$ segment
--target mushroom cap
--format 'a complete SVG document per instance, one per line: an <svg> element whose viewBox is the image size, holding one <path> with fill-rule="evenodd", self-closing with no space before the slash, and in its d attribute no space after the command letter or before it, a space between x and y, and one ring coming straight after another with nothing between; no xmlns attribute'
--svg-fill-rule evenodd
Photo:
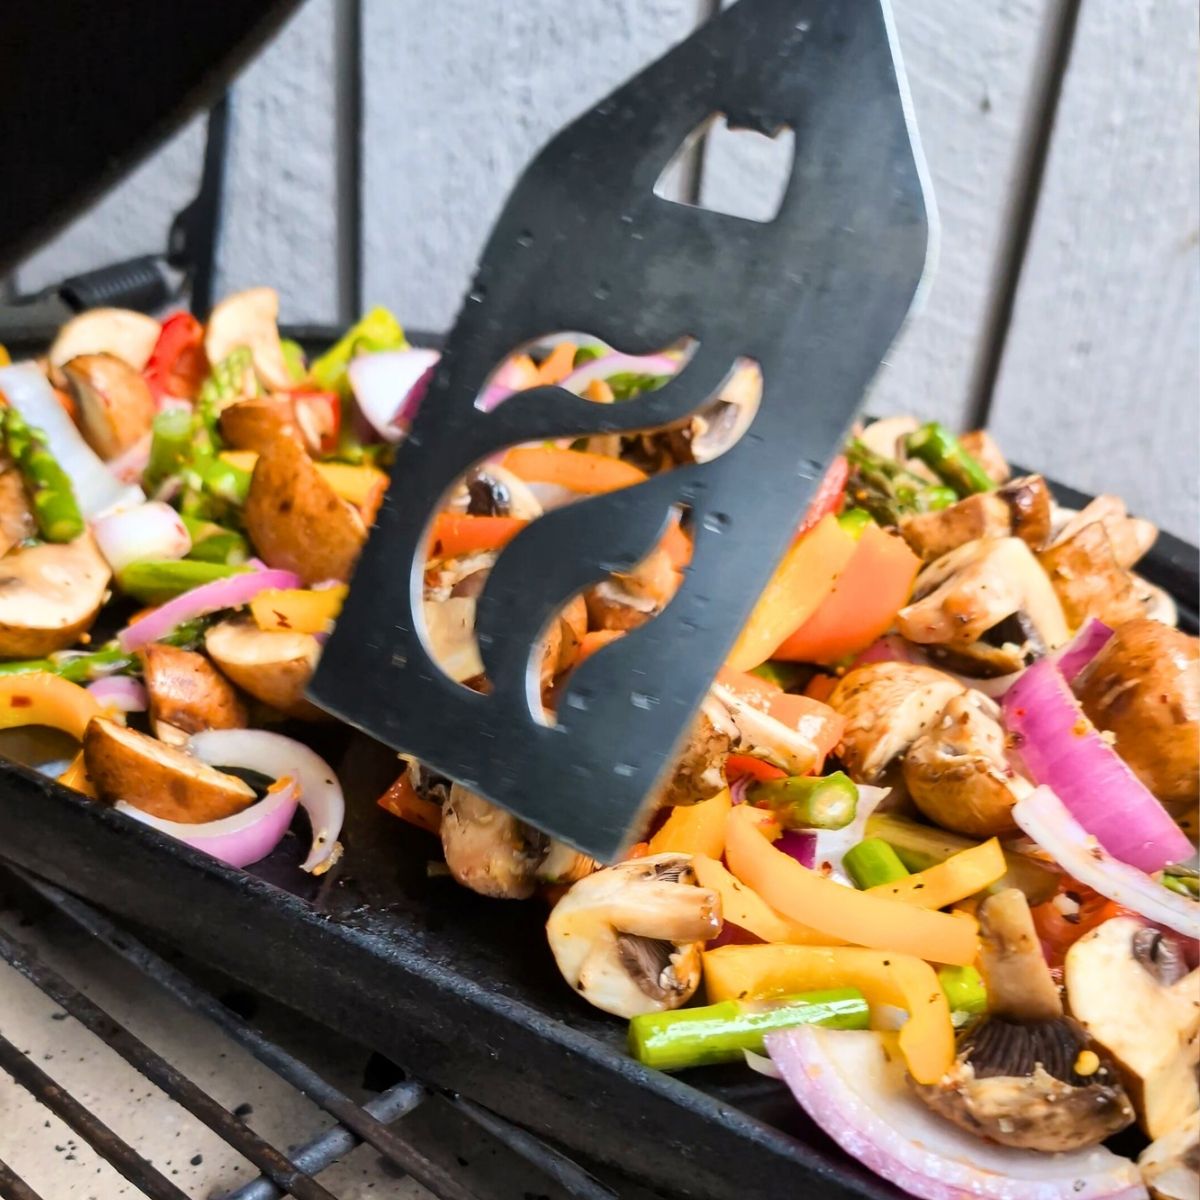
<svg viewBox="0 0 1200 1200"><path fill-rule="evenodd" d="M158 320L137 311L117 308L90 309L74 317L61 327L48 353L48 361L53 368L59 368L77 356L89 354L110 354L139 371L145 366L162 330Z"/></svg>
<svg viewBox="0 0 1200 1200"><path fill-rule="evenodd" d="M207 729L245 728L247 722L245 707L234 688L203 654L160 643L152 643L141 652L143 673L149 699L149 714L155 734L162 740L175 745L183 744L189 735Z"/></svg>
<svg viewBox="0 0 1200 1200"><path fill-rule="evenodd" d="M279 303L277 291L269 287L256 287L228 296L216 305L210 314L205 333L205 350L210 363L217 364L239 346L248 346L252 354L255 372L270 387L283 390L294 384L283 352L277 324Z"/></svg>
<svg viewBox="0 0 1200 1200"><path fill-rule="evenodd" d="M892 760L905 753L918 738L936 724L950 699L965 692L964 685L945 673L924 665L882 661L853 669L839 681L827 702L847 720L838 753L848 772L858 782L875 783Z"/></svg>
<svg viewBox="0 0 1200 1200"><path fill-rule="evenodd" d="M87 444L105 461L116 458L150 432L156 406L149 387L139 370L114 355L101 353L76 356L64 365L63 373L77 402L81 431Z"/></svg>
<svg viewBox="0 0 1200 1200"><path fill-rule="evenodd" d="M548 843L544 835L512 814L455 782L443 807L440 831L446 863L457 882L482 895L506 899L523 899L533 894L537 883L537 871L546 856Z"/></svg>
<svg viewBox="0 0 1200 1200"><path fill-rule="evenodd" d="M320 719L325 715L305 698L304 692L320 654L320 644L312 635L298 632L261 630L250 615L242 615L225 620L209 629L205 636L205 649L224 675L249 695L289 716L305 719Z"/></svg>
<svg viewBox="0 0 1200 1200"><path fill-rule="evenodd" d="M997 1017L986 1017L960 1039L958 1061L938 1084L914 1085L921 1098L934 1110L966 1131L1010 1147L1048 1152L1065 1152L1093 1146L1134 1122L1133 1110L1113 1065L1102 1059L1093 1074L1082 1076L1075 1070L1082 1051L1093 1048L1079 1024L1066 1017L1030 1024L1011 1023Z"/></svg>
<svg viewBox="0 0 1200 1200"><path fill-rule="evenodd" d="M0 560L0 657L39 657L76 644L80 635L91 626L105 598L112 573L89 533L72 542L61 544L47 543L12 551Z"/></svg>

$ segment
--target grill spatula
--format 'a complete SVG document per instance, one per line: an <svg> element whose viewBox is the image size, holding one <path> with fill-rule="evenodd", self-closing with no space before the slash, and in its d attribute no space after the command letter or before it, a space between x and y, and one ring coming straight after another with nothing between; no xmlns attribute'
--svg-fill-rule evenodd
<svg viewBox="0 0 1200 1200"><path fill-rule="evenodd" d="M925 268L928 234L926 199L886 2L879 0L741 0L561 132L524 171L498 220L410 435L398 449L387 494L309 693L320 706L598 859L613 860L636 838L707 690L790 539L828 460L836 453L866 388L909 309ZM762 400L750 429L722 457L653 476L646 482L549 512L521 532L502 552L477 603L475 629L489 687L485 694L452 681L430 655L422 612L429 525L458 477L515 443L652 429L685 420L711 401L740 358L756 361L763 375ZM571 673L551 715L541 706L539 641L561 607L585 588L644 559L680 511L694 535L694 554L682 586L660 614L591 657ZM718 112L735 128L794 131L795 160L778 216L764 224L672 202L654 194L655 182L682 144ZM555 386L519 392L488 413L477 403L492 372L508 355L555 331L578 331L636 355L692 339L692 356L667 384L623 404L598 405Z"/></svg>

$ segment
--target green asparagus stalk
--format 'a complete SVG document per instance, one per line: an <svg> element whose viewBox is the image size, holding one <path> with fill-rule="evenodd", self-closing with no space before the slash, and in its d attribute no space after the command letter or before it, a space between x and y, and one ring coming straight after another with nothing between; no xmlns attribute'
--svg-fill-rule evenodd
<svg viewBox="0 0 1200 1200"><path fill-rule="evenodd" d="M183 514L182 519L192 541L192 549L186 557L191 560L232 565L239 565L245 562L249 556L248 544L242 535L217 523Z"/></svg>
<svg viewBox="0 0 1200 1200"><path fill-rule="evenodd" d="M224 408L240 399L259 394L260 388L254 371L252 351L249 346L238 346L223 359L212 365L210 375L201 386L197 398L197 410L210 434L215 435L217 422L221 412Z"/></svg>
<svg viewBox="0 0 1200 1200"><path fill-rule="evenodd" d="M938 979L950 1005L952 1012L968 1014L972 1016L984 1014L988 1006L986 987L983 978L974 966L943 966L938 969Z"/></svg>
<svg viewBox="0 0 1200 1200"><path fill-rule="evenodd" d="M964 449L956 437L940 423L930 422L907 437L905 444L908 454L923 461L944 483L953 488L959 497L994 490L996 485L973 456Z"/></svg>
<svg viewBox="0 0 1200 1200"><path fill-rule="evenodd" d="M248 571L248 566L186 560L145 560L129 564L120 574L117 581L121 591L147 604L157 605L201 585Z"/></svg>
<svg viewBox="0 0 1200 1200"><path fill-rule="evenodd" d="M143 476L147 488L154 489L169 477L179 474L191 457L197 430L197 421L189 409L166 409L158 413L153 420L151 446L147 466Z"/></svg>
<svg viewBox="0 0 1200 1200"><path fill-rule="evenodd" d="M778 686L786 692L800 687L806 683L813 673L812 668L806 665L779 660L769 660L749 672Z"/></svg>
<svg viewBox="0 0 1200 1200"><path fill-rule="evenodd" d="M838 771L824 777L793 777L756 783L747 788L746 798L752 805L772 811L785 829L841 829L850 824L855 817L858 798L858 788L845 773Z"/></svg>
<svg viewBox="0 0 1200 1200"><path fill-rule="evenodd" d="M896 881L908 876L909 872L891 846L880 838L867 838L850 849L843 857L843 865L857 887L864 890Z"/></svg>
<svg viewBox="0 0 1200 1200"><path fill-rule="evenodd" d="M863 532L867 526L874 523L874 517L864 508L854 506L845 510L836 517L837 521L840 527L856 539L860 538Z"/></svg>
<svg viewBox="0 0 1200 1200"><path fill-rule="evenodd" d="M631 1054L644 1064L665 1071L742 1060L744 1050L763 1054L765 1033L801 1024L816 1024L835 1029L866 1029L870 1012L862 993L853 988L842 988L762 1001L727 1001L703 1007L637 1015L629 1021L629 1046Z"/></svg>
<svg viewBox="0 0 1200 1200"><path fill-rule="evenodd" d="M115 674L135 673L141 668L137 657L128 653L114 640L92 651L62 650L43 659L0 662L0 676L38 672L54 674L70 682L84 684ZM159 641L189 650L199 644L210 621L206 618L198 618L180 624Z"/></svg>
<svg viewBox="0 0 1200 1200"><path fill-rule="evenodd" d="M61 543L69 542L82 535L85 525L70 478L49 450L45 436L40 430L29 427L20 413L12 406L4 411L4 432L7 450L17 465L29 493L34 516L41 534L48 542Z"/></svg>
<svg viewBox="0 0 1200 1200"><path fill-rule="evenodd" d="M978 841L915 822L892 813L874 813L867 820L867 832L869 836L881 838L891 845L906 868L913 872L922 871L964 850L977 845ZM988 889L988 893L1014 887L1022 891L1031 905L1042 903L1057 894L1060 875L1028 856L1005 849L1007 873Z"/></svg>
<svg viewBox="0 0 1200 1200"><path fill-rule="evenodd" d="M1169 866L1164 870L1161 880L1164 887L1188 898L1193 900L1200 899L1200 876L1197 871L1182 864Z"/></svg>
<svg viewBox="0 0 1200 1200"><path fill-rule="evenodd" d="M848 498L854 506L864 509L880 524L895 526L905 517L923 512L939 510L956 502L958 496L952 488L930 482L910 471L900 463L875 453L859 439L852 438L847 445L846 454L852 470L847 491Z"/></svg>

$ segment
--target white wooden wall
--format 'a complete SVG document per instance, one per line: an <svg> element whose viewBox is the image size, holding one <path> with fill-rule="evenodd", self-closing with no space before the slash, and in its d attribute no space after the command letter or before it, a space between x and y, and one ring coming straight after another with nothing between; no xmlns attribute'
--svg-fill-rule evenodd
<svg viewBox="0 0 1200 1200"><path fill-rule="evenodd" d="M335 321L346 316L344 233L358 225L362 299L389 305L412 327L441 330L452 320L480 245L513 179L549 134L694 28L711 10L711 0L310 0L235 85L229 172L217 291L268 281L280 288L287 321ZM1084 0L991 411L991 423L1012 455L1089 490L1117 489L1144 513L1194 541L1197 533L1197 403L1200 380L1200 188L1196 0ZM941 265L923 311L912 318L875 383L873 411L907 410L957 423L963 420L1014 188L1044 36L1062 0L893 0L898 31L941 218ZM195 187L202 136L191 126L87 214L22 266L18 283L29 288L112 258L162 247L169 218ZM363 84L362 203L357 224L338 206L337 28L355 3L361 16ZM710 145L699 186L702 201L750 206L767 168L741 138Z"/></svg>

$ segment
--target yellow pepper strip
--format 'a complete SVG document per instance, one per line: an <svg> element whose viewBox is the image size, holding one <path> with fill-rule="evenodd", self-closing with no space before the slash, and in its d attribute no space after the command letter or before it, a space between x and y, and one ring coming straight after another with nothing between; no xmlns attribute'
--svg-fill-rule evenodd
<svg viewBox="0 0 1200 1200"><path fill-rule="evenodd" d="M61 784L95 800L96 792L87 772L82 749L75 756L64 772L59 776L57 781Z"/></svg>
<svg viewBox="0 0 1200 1200"><path fill-rule="evenodd" d="M0 728L12 728L30 725L46 726L62 730L81 741L84 731L91 718L106 715L105 709L86 689L50 673L32 672L23 674L0 677Z"/></svg>
<svg viewBox="0 0 1200 1200"><path fill-rule="evenodd" d="M717 892L721 897L723 916L725 920L768 942L810 945L841 945L838 940L785 917L771 909L755 892L729 872L721 862L702 854L694 854L692 860L692 865L700 885Z"/></svg>
<svg viewBox="0 0 1200 1200"><path fill-rule="evenodd" d="M1002 877L1006 869L1004 854L997 839L992 839L954 855L944 861L916 874L868 889L867 894L890 898L928 909L939 909L969 897L989 886Z"/></svg>
<svg viewBox="0 0 1200 1200"><path fill-rule="evenodd" d="M12 363L11 357L6 347L2 344L0 344L0 366L6 366Z"/></svg>
<svg viewBox="0 0 1200 1200"><path fill-rule="evenodd" d="M712 859L719 858L723 852L727 818L733 806L729 791L726 787L708 800L691 805L674 807L663 825L651 839L648 853L652 855L670 852L707 856Z"/></svg>
<svg viewBox="0 0 1200 1200"><path fill-rule="evenodd" d="M377 468L366 464L356 465L343 463L317 462L315 466L318 473L323 476L340 498L357 506L365 505L386 490L388 475ZM217 456L225 462L247 472L253 473L258 459L258 452L250 451L225 450Z"/></svg>
<svg viewBox="0 0 1200 1200"><path fill-rule="evenodd" d="M218 456L221 461L247 472L252 473L259 457L257 452L246 450L241 451L233 450L224 450Z"/></svg>
<svg viewBox="0 0 1200 1200"><path fill-rule="evenodd" d="M921 959L892 952L857 948L785 945L723 946L703 953L704 976L709 1001L755 999L846 986L858 987L871 1006L886 1005L904 1008L910 1016L899 1032L899 1046L912 1076L918 1083L935 1084L952 1066L956 1049L949 1005L933 969Z"/></svg>
<svg viewBox="0 0 1200 1200"><path fill-rule="evenodd" d="M773 847L760 822L764 814L745 805L733 808L726 829L726 858L732 873L758 893L766 903L783 915L848 942L954 965L972 965L978 952L977 924L969 917L919 909L910 904L851 889L810 869Z"/></svg>
<svg viewBox="0 0 1200 1200"><path fill-rule="evenodd" d="M856 539L840 527L834 515L826 516L792 546L774 572L726 661L728 666L741 671L751 670L766 661L788 636L801 627L819 607L858 548Z"/></svg>
<svg viewBox="0 0 1200 1200"><path fill-rule="evenodd" d="M260 630L294 632L312 634L327 632L339 613L349 588L344 584L318 590L298 589L268 589L258 593L250 603L251 613Z"/></svg>

